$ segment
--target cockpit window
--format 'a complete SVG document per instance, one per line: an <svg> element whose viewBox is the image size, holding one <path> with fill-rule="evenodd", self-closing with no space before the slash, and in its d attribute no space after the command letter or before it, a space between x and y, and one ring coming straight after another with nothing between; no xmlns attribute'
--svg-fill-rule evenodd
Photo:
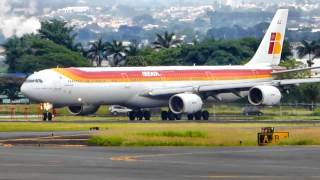
<svg viewBox="0 0 320 180"><path fill-rule="evenodd" d="M43 83L43 80L41 79L28 79L24 82L27 83Z"/></svg>

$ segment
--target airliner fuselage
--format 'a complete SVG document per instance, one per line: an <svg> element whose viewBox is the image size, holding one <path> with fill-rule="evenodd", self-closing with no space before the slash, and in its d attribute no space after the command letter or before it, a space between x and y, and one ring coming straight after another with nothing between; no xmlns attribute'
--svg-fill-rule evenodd
<svg viewBox="0 0 320 180"><path fill-rule="evenodd" d="M193 87L195 92L202 86L207 85L213 85L232 84L250 82L262 82L269 81L272 77L272 68L257 68L241 66L173 66L171 67L152 67L98 68L58 68L45 70L35 73L28 78L21 88L24 93L33 100L41 102L49 102L57 106L71 106L87 104L98 105L111 105L116 104L136 108L160 107L167 105L169 96L165 97L152 97L148 96L148 91L155 88L160 89L171 89L187 87ZM232 93L221 93L215 95L225 101L229 101L241 98Z"/></svg>

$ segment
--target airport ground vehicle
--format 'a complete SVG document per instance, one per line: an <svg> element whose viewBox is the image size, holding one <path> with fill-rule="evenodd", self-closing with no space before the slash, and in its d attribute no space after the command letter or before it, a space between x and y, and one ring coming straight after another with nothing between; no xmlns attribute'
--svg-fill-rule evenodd
<svg viewBox="0 0 320 180"><path fill-rule="evenodd" d="M57 68L40 71L30 75L20 89L26 96L35 101L40 102L50 102L55 108L68 106L70 112L75 115L85 115L95 113L101 105L109 105L116 104L133 109L129 114L129 120L139 119L138 120L144 119L148 120L152 117L150 111L144 109L159 107L168 107L168 111L162 111L162 119L180 119L182 114L187 114L188 118L205 119L209 112L203 111L203 104L209 101L230 102L237 100L244 97L248 97L249 103L256 106L261 105L266 105L271 106L279 103L282 96L281 92L289 88L290 85L294 85L302 83L313 83L320 82L320 78L296 79L288 79L276 80L275 76L279 74L311 69L311 68L288 70L278 66L280 60L286 27L288 14L288 10L284 9L279 9L274 17L258 49L252 59L246 65L226 66L171 66L149 67L114 67L92 68Z"/></svg>
<svg viewBox="0 0 320 180"><path fill-rule="evenodd" d="M255 106L247 106L243 108L243 115L248 116L250 115L261 116L263 115L263 113L260 109L259 107Z"/></svg>
<svg viewBox="0 0 320 180"><path fill-rule="evenodd" d="M133 110L130 109L122 106L116 105L111 105L113 106L109 106L109 108L108 108L111 113L116 116L116 115L121 114L127 114L131 111Z"/></svg>

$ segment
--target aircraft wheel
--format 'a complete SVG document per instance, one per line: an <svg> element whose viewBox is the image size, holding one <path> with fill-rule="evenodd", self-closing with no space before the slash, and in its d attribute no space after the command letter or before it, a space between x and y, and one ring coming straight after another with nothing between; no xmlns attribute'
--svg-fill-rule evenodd
<svg viewBox="0 0 320 180"><path fill-rule="evenodd" d="M200 110L198 113L197 111L194 115L196 120L201 120L202 112Z"/></svg>
<svg viewBox="0 0 320 180"><path fill-rule="evenodd" d="M168 120L168 112L166 111L162 111L161 114L161 118L163 121Z"/></svg>
<svg viewBox="0 0 320 180"><path fill-rule="evenodd" d="M188 114L187 116L188 120L193 120L194 119L194 115L192 114Z"/></svg>
<svg viewBox="0 0 320 180"><path fill-rule="evenodd" d="M43 121L46 121L47 119L47 113L45 113L47 112L43 113Z"/></svg>
<svg viewBox="0 0 320 180"><path fill-rule="evenodd" d="M174 113L169 111L168 114L168 119L171 120L175 120L175 118L176 118Z"/></svg>
<svg viewBox="0 0 320 180"><path fill-rule="evenodd" d="M53 116L51 112L49 112L48 115L47 119L49 120L47 121L52 121Z"/></svg>
<svg viewBox="0 0 320 180"><path fill-rule="evenodd" d="M151 118L151 112L149 111L145 111L143 115L145 120L150 120Z"/></svg>
<svg viewBox="0 0 320 180"><path fill-rule="evenodd" d="M137 110L136 116L138 120L143 120L143 116L144 114L140 109L138 112Z"/></svg>
<svg viewBox="0 0 320 180"><path fill-rule="evenodd" d="M209 112L206 110L202 112L202 116L203 120L209 120L209 116L210 116Z"/></svg>
<svg viewBox="0 0 320 180"><path fill-rule="evenodd" d="M130 121L134 121L135 119L135 112L134 111L130 111L128 115Z"/></svg>
<svg viewBox="0 0 320 180"><path fill-rule="evenodd" d="M182 114L175 114L175 119L177 120L181 120L182 118Z"/></svg>

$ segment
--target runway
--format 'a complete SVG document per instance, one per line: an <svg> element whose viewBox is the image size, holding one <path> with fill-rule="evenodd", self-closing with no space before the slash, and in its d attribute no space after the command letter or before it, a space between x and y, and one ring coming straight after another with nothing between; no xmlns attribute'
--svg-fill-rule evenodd
<svg viewBox="0 0 320 180"><path fill-rule="evenodd" d="M223 180L246 179L263 179L267 180L290 179L320 179L320 147L247 147L209 148L195 148L191 147L179 148L170 148L166 147L158 148L117 148L95 147L53 147L45 146L41 147L29 146L15 146L10 148L0 147L0 179L16 179L33 180L37 179L48 180L65 179L90 180L101 179L124 180L129 179L133 180L150 179L162 180L167 179L219 179Z"/></svg>

